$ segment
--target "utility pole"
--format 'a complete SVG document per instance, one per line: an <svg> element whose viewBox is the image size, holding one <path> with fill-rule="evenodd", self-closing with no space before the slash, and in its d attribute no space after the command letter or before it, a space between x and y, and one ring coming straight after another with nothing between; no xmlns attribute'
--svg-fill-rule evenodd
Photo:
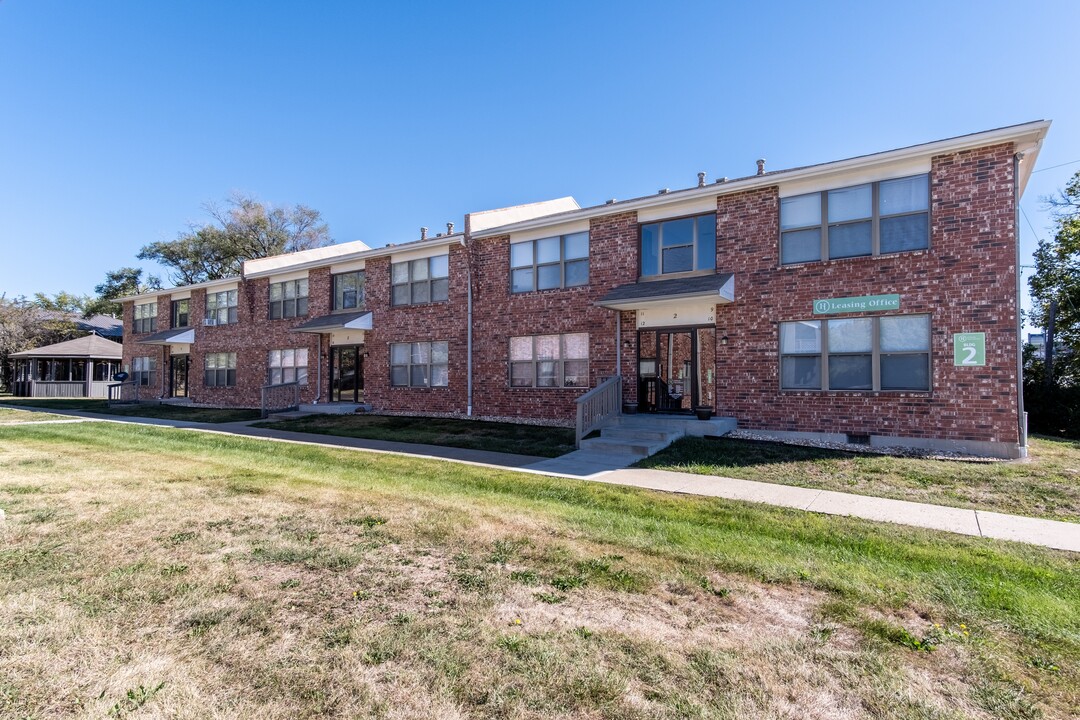
<svg viewBox="0 0 1080 720"><path fill-rule="evenodd" d="M1057 300L1052 300L1049 305L1045 341L1045 381L1048 388L1052 388L1054 384L1053 372L1055 323L1057 310Z"/></svg>

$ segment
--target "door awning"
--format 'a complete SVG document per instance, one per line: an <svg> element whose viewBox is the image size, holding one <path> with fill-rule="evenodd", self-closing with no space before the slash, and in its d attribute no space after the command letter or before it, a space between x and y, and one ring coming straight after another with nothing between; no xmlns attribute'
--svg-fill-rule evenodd
<svg viewBox="0 0 1080 720"><path fill-rule="evenodd" d="M347 313L334 313L311 319L293 328L293 332L317 333L321 334L344 330L372 330L372 311L359 311Z"/></svg>
<svg viewBox="0 0 1080 720"><path fill-rule="evenodd" d="M135 341L140 344L161 345L180 344L189 344L195 342L194 332L194 328L177 328L157 332Z"/></svg>
<svg viewBox="0 0 1080 720"><path fill-rule="evenodd" d="M636 310L662 305L668 305L674 302L692 301L707 302L711 300L714 304L734 303L734 275L730 273L715 273L698 276L631 283L614 288L596 302L598 306L616 310Z"/></svg>

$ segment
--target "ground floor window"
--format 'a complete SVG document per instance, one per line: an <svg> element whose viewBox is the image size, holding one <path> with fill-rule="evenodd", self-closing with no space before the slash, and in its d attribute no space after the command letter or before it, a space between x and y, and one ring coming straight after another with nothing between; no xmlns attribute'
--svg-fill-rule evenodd
<svg viewBox="0 0 1080 720"><path fill-rule="evenodd" d="M556 388L560 387L585 388L589 383L588 361L589 337L587 333L510 337L510 387Z"/></svg>
<svg viewBox="0 0 1080 720"><path fill-rule="evenodd" d="M154 378L157 362L155 358L151 357L134 357L132 363L132 368L131 379L136 385L143 386L155 386Z"/></svg>
<svg viewBox="0 0 1080 720"><path fill-rule="evenodd" d="M865 318L844 318L780 323L781 388L790 390L925 391L930 390L930 315L909 315Z"/></svg>
<svg viewBox="0 0 1080 720"><path fill-rule="evenodd" d="M306 386L308 377L308 350L303 348L293 349L273 350L269 352L269 383L273 385L295 382Z"/></svg>
<svg viewBox="0 0 1080 720"><path fill-rule="evenodd" d="M391 345L391 385L395 387L448 387L448 343L444 341L431 342L397 343Z"/></svg>
<svg viewBox="0 0 1080 720"><path fill-rule="evenodd" d="M205 373L204 382L206 387L231 387L236 385L236 352L224 352L222 353L208 353L204 359L204 367Z"/></svg>

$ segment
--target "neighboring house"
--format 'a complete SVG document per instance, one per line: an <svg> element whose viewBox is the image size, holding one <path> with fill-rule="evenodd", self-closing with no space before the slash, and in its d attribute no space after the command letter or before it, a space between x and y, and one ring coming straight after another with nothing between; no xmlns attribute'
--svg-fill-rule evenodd
<svg viewBox="0 0 1080 720"><path fill-rule="evenodd" d="M108 398L108 384L113 383L112 376L119 371L123 348L119 343L92 333L86 336L34 349L13 353L9 356L14 363L13 395L28 397L69 397Z"/></svg>
<svg viewBox="0 0 1080 720"><path fill-rule="evenodd" d="M91 332L97 335L120 342L123 334L123 323L121 319L106 315L97 315L85 317L77 313L51 310L40 310L39 314L42 322L70 322L79 332Z"/></svg>
<svg viewBox="0 0 1080 720"><path fill-rule="evenodd" d="M1025 452L1020 369L1016 212L1049 123L1041 121L812 166L771 172L709 183L701 173L697 186L583 209L571 198L466 215L465 230L374 249L357 242L247 262L240 277L124 298L124 363L146 397L186 396L198 404L258 406L262 386L297 381L303 402L367 403L377 412L453 414L526 421L573 422L578 398L614 375L622 378L624 403L642 412L681 413L703 405L747 428L777 435L947 448L1016 458Z"/></svg>

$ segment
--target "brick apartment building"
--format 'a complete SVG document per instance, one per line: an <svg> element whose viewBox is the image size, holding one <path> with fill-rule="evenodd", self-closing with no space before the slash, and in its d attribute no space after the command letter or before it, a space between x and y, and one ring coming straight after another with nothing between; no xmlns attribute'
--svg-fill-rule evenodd
<svg viewBox="0 0 1080 720"><path fill-rule="evenodd" d="M465 215L465 229L378 248L355 242L246 262L243 275L124 299L124 365L143 399L184 398L199 405L259 407L263 386L299 383L300 402L368 405L374 412L452 415L573 424L578 398L613 377L621 377L623 411L682 414L704 406L746 428L774 434L967 451L1010 458L1024 455L1025 433L1021 391L1017 212L1021 197L1050 122L1038 121L865 156L805 167L712 181L700 174L696 187L584 208L569 198Z"/></svg>

